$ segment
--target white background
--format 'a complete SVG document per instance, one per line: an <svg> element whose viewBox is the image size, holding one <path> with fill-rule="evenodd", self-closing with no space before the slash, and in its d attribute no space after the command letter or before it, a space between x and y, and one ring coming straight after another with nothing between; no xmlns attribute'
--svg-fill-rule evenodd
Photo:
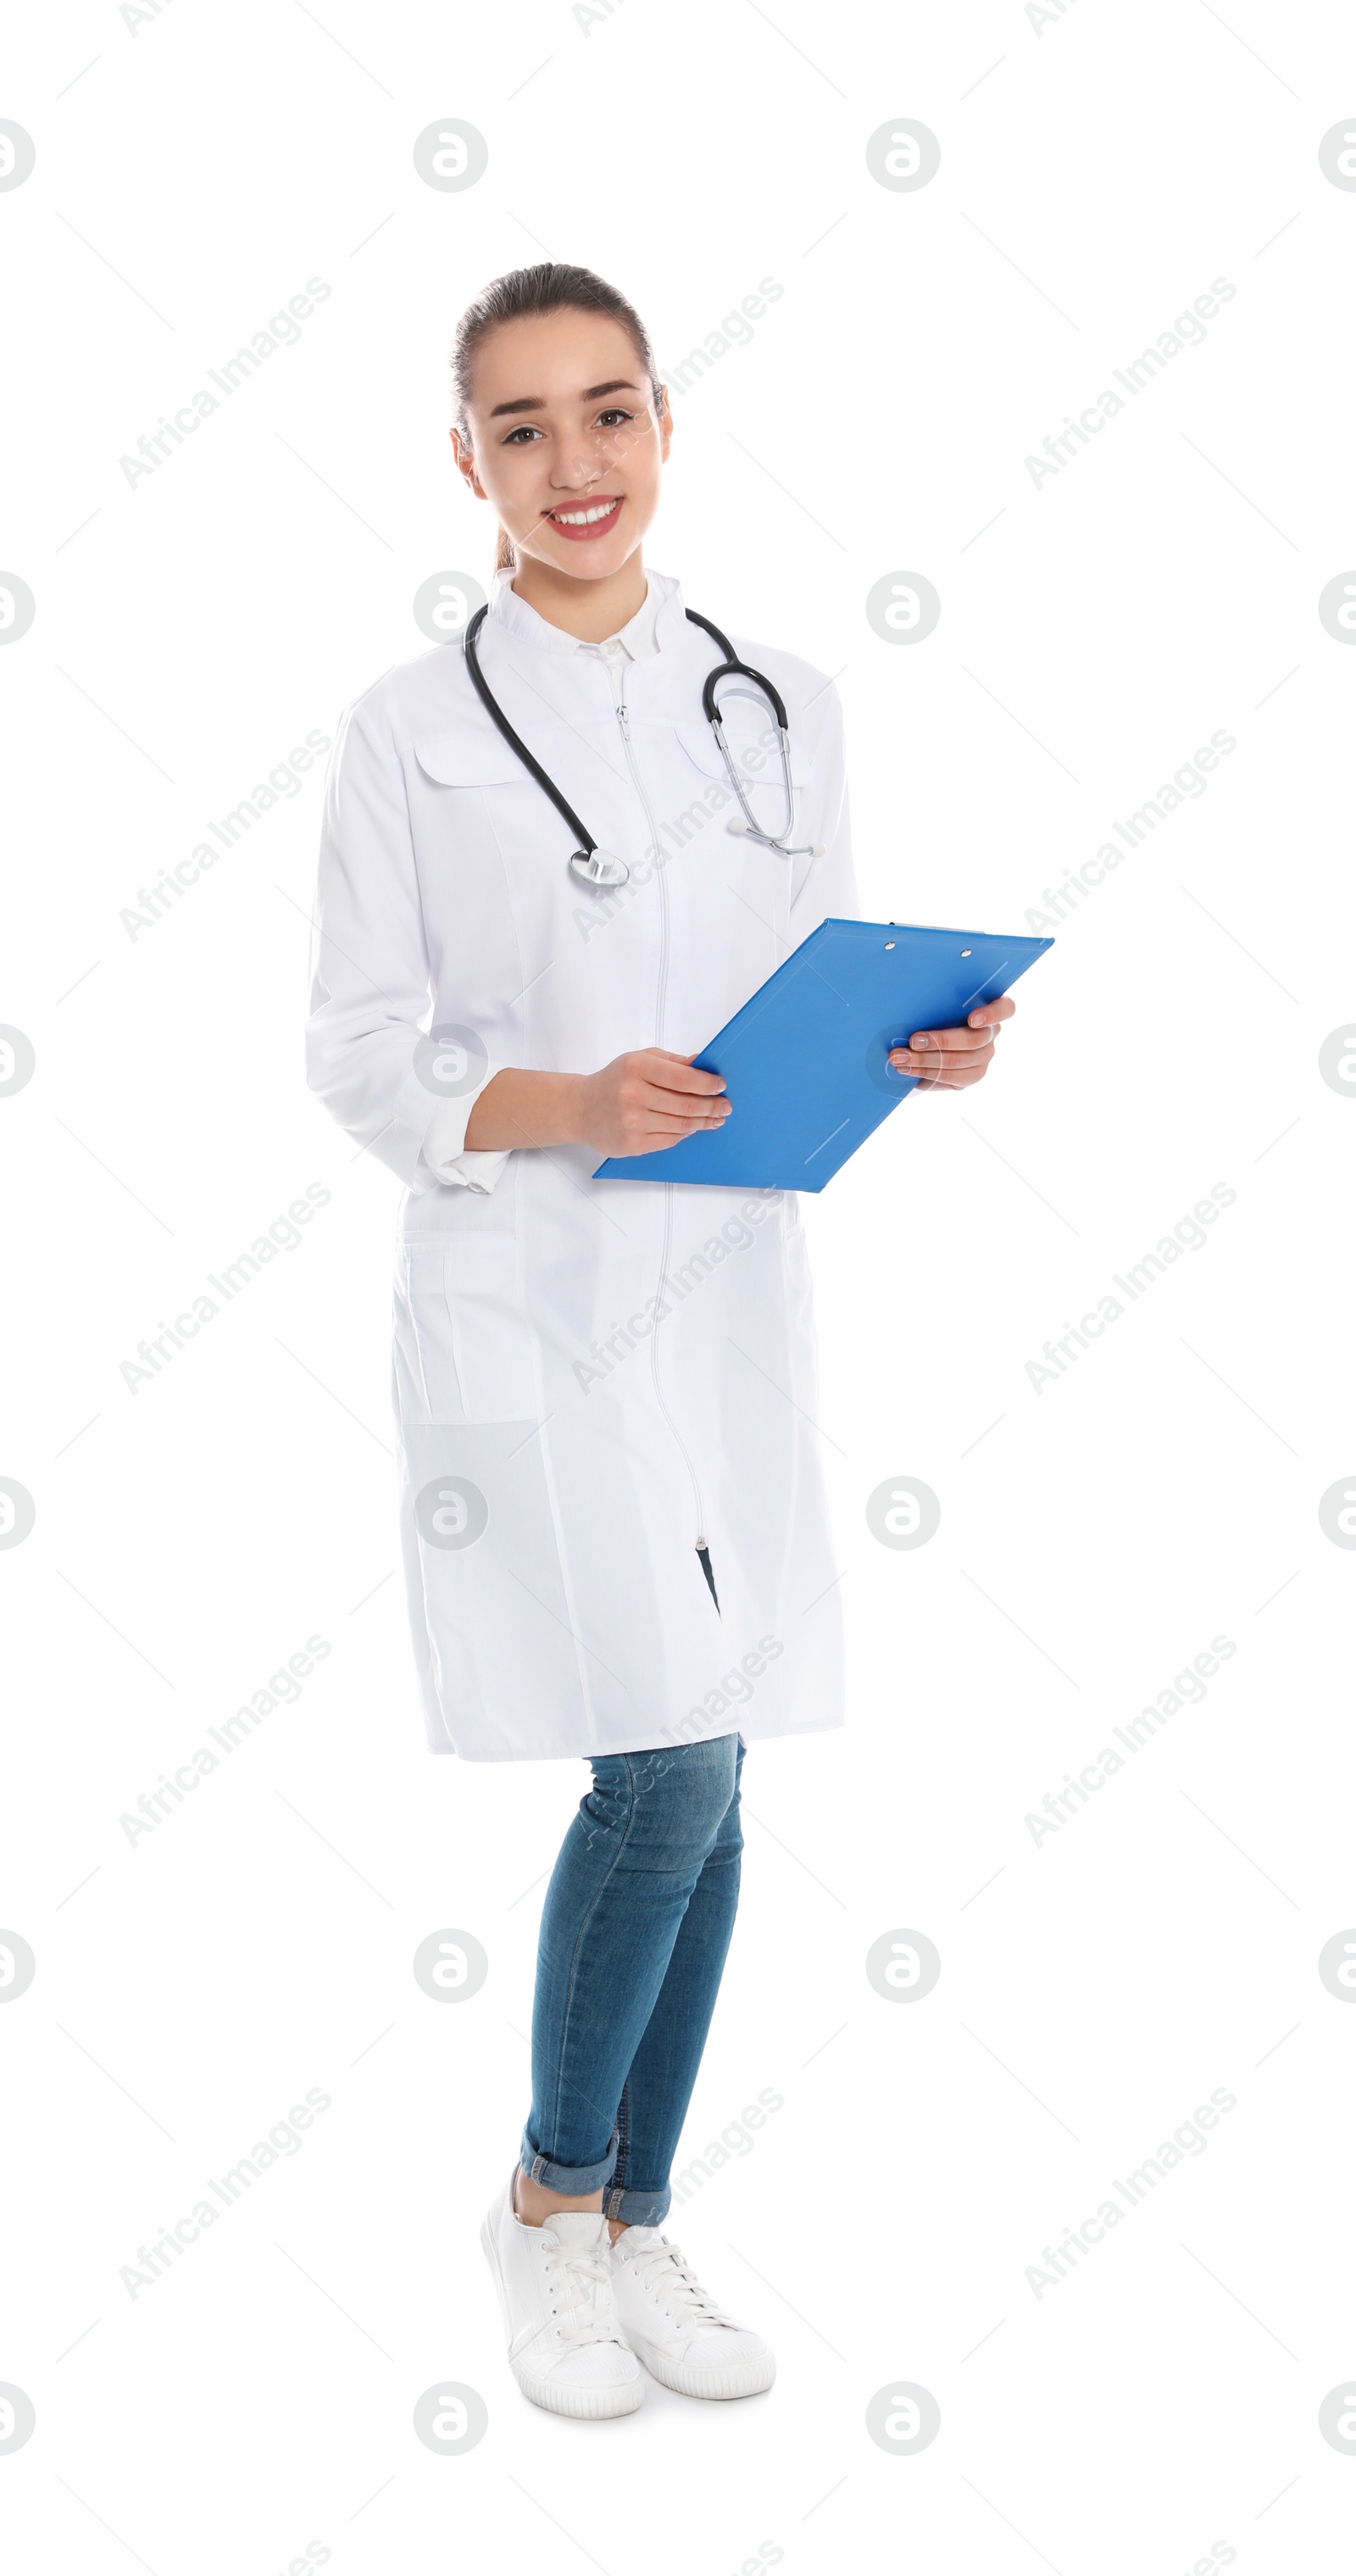
<svg viewBox="0 0 1356 2576"><path fill-rule="evenodd" d="M0 2464L15 2569L276 2576L315 2543L339 2575L439 2567L719 2576L759 2563L1175 2576L1232 2550L1242 2575L1338 2564L1356 2468L1319 2434L1318 2406L1355 2364L1349 2150L1354 2013L1318 1979L1319 1947L1356 1920L1347 1644L1353 1559L1320 1529L1318 1498L1351 1472L1349 1101L1319 1077L1318 1048L1353 1008L1348 715L1356 658L1319 623L1318 592L1352 563L1351 194L1321 175L1318 140L1356 107L1356 38L1335 9L1086 0L1036 28L1020 5L817 11L796 0L461 12L401 0L118 8L72 0L15 25L2 112L33 134L37 167L0 205L8 274L5 565L33 590L36 621L0 658L9 737L6 1020L33 1041L35 1077L0 1106L11 1226L5 1473L34 1495L36 1527L0 1564L16 1679L6 1696L4 1921L37 1955L34 1983L4 2011L7 2262L0 2377L32 2398L37 2430ZM1012 931L1218 728L1237 748L1062 924L979 1096L912 1100L807 1213L817 1274L826 1438L852 1637L852 1728L750 1756L744 1908L681 2159L685 2165L769 2089L784 2105L685 2199L680 2234L714 2289L779 2347L770 2398L703 2408L655 2389L624 2424L578 2427L534 2412L511 2385L476 2230L521 2129L538 1886L584 1783L578 1766L471 1767L426 1756L397 1576L387 1342L396 1184L306 1094L300 1066L320 770L135 940L119 913L386 665L423 650L412 595L442 568L488 577L492 532L450 467L446 349L457 313L490 274L546 253L595 265L636 300L669 369L769 275L783 297L684 394L651 558L709 615L837 674L846 709L866 911ZM303 334L134 487L118 462L315 275L332 287ZM119 1367L313 1181L332 1195L305 1235L134 1394ZM331 1649L299 1695L134 1845L118 1820L314 1635ZM1206 1693L1039 1845L1024 1820L1220 1634L1237 1647ZM1236 295L1100 437L1038 486L1023 462L1220 276ZM1236 1201L1107 1334L1037 1394L1025 1366L1219 1182ZM133 2298L119 2275L313 2087L332 2105L230 2213ZM1219 2087L1237 2105L1056 2288L1025 2274ZM448 2009L414 1984L415 1943L445 1925L474 1932L491 1964L480 1994ZM489 2432L462 2457L420 2446L411 2409L441 2373L482 2393ZM925 1931L943 1961L933 1993L901 2006L867 1983L868 1945L899 1926ZM900 1474L934 1487L942 1526L916 1553L876 1543L865 1497ZM936 584L941 624L905 649L867 625L870 585L907 568ZM449 115L484 133L489 170L463 194L419 179L413 138ZM902 115L940 137L940 173L912 194L869 175L867 138ZM905 2380L936 2396L938 2439L900 2458L868 2438L868 2400Z"/></svg>

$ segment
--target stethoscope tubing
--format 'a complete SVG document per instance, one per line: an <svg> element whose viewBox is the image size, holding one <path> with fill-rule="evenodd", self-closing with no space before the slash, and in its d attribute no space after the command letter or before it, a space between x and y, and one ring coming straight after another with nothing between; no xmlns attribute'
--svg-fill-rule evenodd
<svg viewBox="0 0 1356 2576"><path fill-rule="evenodd" d="M488 685L479 662L476 640L488 613L488 606L482 605L468 622L464 639L467 668L481 701L501 735L508 743L578 838L581 850L589 854L598 846L582 821L508 721Z"/></svg>
<svg viewBox="0 0 1356 2576"><path fill-rule="evenodd" d="M464 648L468 671L479 698L495 726L578 839L579 847L569 861L572 872L582 881L604 890L624 881L630 870L605 854L596 874L593 864L600 845L510 723L488 685L479 660L478 637L488 615L487 603L476 610L465 629ZM764 694L777 721L788 816L784 830L789 830L793 808L789 760L789 728L786 708L780 693L766 676L737 658L731 640L709 619L687 608L687 620L707 633L726 658L706 676L702 693L703 712L712 729L743 816L743 826L749 837L789 858L800 854L758 830L726 744L721 714L715 696L716 685L727 676L743 677Z"/></svg>
<svg viewBox="0 0 1356 2576"><path fill-rule="evenodd" d="M779 727L784 735L789 730L787 712L780 694L766 676L737 658L731 642L713 622L690 609L685 612L688 619L708 633L727 658L709 673L703 687L703 710L709 723L715 726L721 721L714 694L716 685L721 679L732 674L746 678L762 690L772 707Z"/></svg>

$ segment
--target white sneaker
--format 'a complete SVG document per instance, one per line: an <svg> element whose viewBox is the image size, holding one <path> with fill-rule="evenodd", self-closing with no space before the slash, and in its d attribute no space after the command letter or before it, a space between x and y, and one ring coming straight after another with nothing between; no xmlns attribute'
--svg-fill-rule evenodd
<svg viewBox="0 0 1356 2576"><path fill-rule="evenodd" d="M631 2412L644 2400L644 2375L618 2328L608 2257L608 2226L600 2212L557 2212L537 2228L522 2223L513 2206L513 2176L482 2224L481 2241L497 2286L507 2335L509 2364L525 2396L544 2409L575 2418L610 2418Z"/></svg>
<svg viewBox="0 0 1356 2576"><path fill-rule="evenodd" d="M611 2263L618 2320L629 2344L655 2378L677 2392L707 2399L732 2399L765 2391L775 2379L775 2357L766 2342L751 2330L738 2326L704 2291L679 2250L655 2227L637 2225L626 2228L612 2246Z"/></svg>

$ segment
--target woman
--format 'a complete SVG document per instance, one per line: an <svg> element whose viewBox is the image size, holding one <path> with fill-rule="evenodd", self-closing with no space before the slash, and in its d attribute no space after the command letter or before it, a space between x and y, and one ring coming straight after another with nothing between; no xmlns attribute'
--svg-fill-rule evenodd
<svg viewBox="0 0 1356 2576"><path fill-rule="evenodd" d="M534 2403L573 2417L622 2415L641 2403L645 2370L694 2398L742 2397L771 2385L772 2353L711 2300L662 2229L670 2172L729 1944L740 1878L739 1776L747 1741L841 1724L840 1611L817 1454L815 1353L805 1246L787 1195L592 1176L603 1156L653 1153L732 1114L722 1083L691 1058L824 916L854 915L838 698L821 673L777 648L736 646L771 677L788 709L796 829L785 828L781 760L766 698L742 682L721 683L725 734L763 830L806 847L790 858L725 824L739 815L701 699L721 650L686 614L677 582L642 565L673 428L647 336L629 302L587 270L547 263L497 279L462 317L454 348L456 464L501 524L494 592L474 646L491 701L599 844L593 860L493 717L460 641L387 673L346 715L327 787L308 1076L341 1124L403 1179L394 1372L411 1617L431 1745L476 1761L584 1756L594 1779L567 1833L543 1906L532 2037L532 2100L515 2169L482 2230L520 2387ZM990 1062L1002 1000L960 1030L920 1033L890 1061L946 1087L976 1081Z"/></svg>

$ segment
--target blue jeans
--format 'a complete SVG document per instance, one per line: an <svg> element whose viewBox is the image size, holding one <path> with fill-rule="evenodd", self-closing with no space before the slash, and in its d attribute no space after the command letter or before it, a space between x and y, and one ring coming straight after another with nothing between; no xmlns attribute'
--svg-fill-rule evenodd
<svg viewBox="0 0 1356 2576"><path fill-rule="evenodd" d="M739 1780L744 1749L737 1735L593 1761L593 1791L580 1802L549 1882L541 1923L532 2029L533 2102L520 2149L523 2174L557 2193L580 2198L602 2189L606 2215L634 2224L659 2224L669 2209L671 2165L701 2058L729 1945L737 1905L740 1871Z"/></svg>

